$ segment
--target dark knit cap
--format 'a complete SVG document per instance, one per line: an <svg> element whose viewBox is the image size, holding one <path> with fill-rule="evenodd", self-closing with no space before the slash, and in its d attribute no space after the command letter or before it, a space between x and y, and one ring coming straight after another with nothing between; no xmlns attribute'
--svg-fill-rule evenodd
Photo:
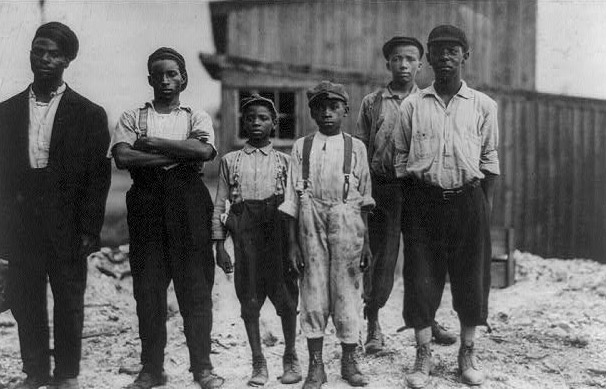
<svg viewBox="0 0 606 389"><path fill-rule="evenodd" d="M453 42L458 44L462 47L464 52L468 51L469 47L466 35L464 31L457 27L452 25L439 25L432 30L429 35L427 44L429 48L429 46L434 43L443 42Z"/></svg>
<svg viewBox="0 0 606 389"><path fill-rule="evenodd" d="M79 42L75 33L67 26L59 22L50 22L40 26L37 30L33 39L32 42L38 38L46 38L55 42L68 60L71 61L75 59L78 53L79 47Z"/></svg>
<svg viewBox="0 0 606 389"><path fill-rule="evenodd" d="M184 57L174 49L166 47L161 47L154 52L149 56L147 64L148 71L151 75L151 70L153 62L166 59L170 60L174 60L177 64L179 68L180 73L184 76L185 81L182 86L182 90L186 89L188 79L186 69Z"/></svg>
<svg viewBox="0 0 606 389"><path fill-rule="evenodd" d="M399 46L414 46L418 48L421 59L424 53L424 48L420 41L413 37L396 36L391 39L384 44L382 50L384 56L386 60L389 60L389 56L391 53L394 47Z"/></svg>

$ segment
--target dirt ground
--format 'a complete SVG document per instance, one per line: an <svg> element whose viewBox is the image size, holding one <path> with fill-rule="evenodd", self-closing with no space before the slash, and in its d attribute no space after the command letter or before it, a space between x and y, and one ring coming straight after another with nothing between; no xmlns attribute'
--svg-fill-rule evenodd
<svg viewBox="0 0 606 389"><path fill-rule="evenodd" d="M592 261L547 259L516 251L517 264L516 285L504 289L491 291L489 323L493 330L491 334L484 329L479 330L477 345L487 376L482 388L606 388L606 266ZM128 272L128 263L121 252L107 249L107 255L94 255L89 258L89 278L86 299L82 370L80 380L82 388L107 389L120 388L132 381L139 367L139 343L131 278ZM243 388L251 369L251 359L232 280L218 270L214 289L213 362L217 373L226 378L225 388ZM403 288L401 278L396 285L387 306L381 312L381 322L387 337L387 349L378 355L368 357L361 355L361 367L370 380L369 388L401 388L405 386L405 375L413 365L415 349L412 330L398 331L403 325L401 314ZM166 367L170 383L163 388L196 388L188 371L188 355L174 293L169 296L168 343L166 354ZM0 389L10 388L22 376L16 325L10 312L0 313ZM262 329L265 353L270 373L268 388L287 388L276 379L281 373L282 337L279 320L268 302L262 311ZM463 388L456 375L458 343L452 346L434 346L434 358L438 364L429 388ZM329 381L323 388L349 388L339 375L340 348L332 326L327 329L324 355ZM457 318L451 307L450 292L447 288L437 319L451 329L457 329ZM304 337L300 335L297 341L297 348L305 374L307 366L307 354Z"/></svg>

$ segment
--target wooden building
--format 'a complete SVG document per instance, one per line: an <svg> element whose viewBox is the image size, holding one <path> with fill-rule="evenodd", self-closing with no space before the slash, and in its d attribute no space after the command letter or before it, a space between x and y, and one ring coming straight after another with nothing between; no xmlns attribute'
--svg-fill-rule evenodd
<svg viewBox="0 0 606 389"><path fill-rule="evenodd" d="M500 154L503 176L498 189L492 223L516 229L516 247L544 256L587 257L606 260L606 153L604 149L606 142L606 101L542 94L535 92L535 72L537 0L415 0L393 1L367 0L285 0L281 1L231 0L210 3L216 53L201 53L200 59L212 77L222 82L221 125L217 136L221 154L242 145L238 108L240 99L250 93L257 92L275 99L280 115L279 127L273 144L287 150L297 138L315 129L308 111L305 90L324 78L345 84L350 96L350 114L345 123L346 130L353 131L362 97L390 79L381 51L382 43L396 35L416 36L424 43L431 29L438 24L454 24L464 29L470 42L471 56L464 70L464 78L471 86L486 92L500 104ZM429 85L433 73L426 63L418 77L419 86Z"/></svg>

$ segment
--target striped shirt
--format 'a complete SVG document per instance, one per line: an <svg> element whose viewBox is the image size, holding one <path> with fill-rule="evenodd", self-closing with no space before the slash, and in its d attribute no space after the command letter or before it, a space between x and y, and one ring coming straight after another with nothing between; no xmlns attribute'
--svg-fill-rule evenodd
<svg viewBox="0 0 606 389"><path fill-rule="evenodd" d="M427 183L447 189L457 188L476 179L484 178L483 171L498 175L500 173L497 149L498 145L497 103L483 93L470 88L463 81L460 89L446 106L435 90L433 85L405 99L400 109L400 127L395 133L396 154L394 160L397 177L412 175Z"/></svg>
<svg viewBox="0 0 606 389"><path fill-rule="evenodd" d="M341 133L330 137L316 131L313 140L310 155L309 185L307 189L313 197L327 202L342 203L343 199L344 175L343 171L344 153L344 139ZM349 180L350 186L347 199L349 204L357 204L361 207L374 206L375 202L371 195L371 181L367 159L366 149L362 141L353 138L351 172ZM283 212L293 217L298 217L299 199L298 192L303 191L304 185L302 174L303 144L305 138L300 138L295 142L292 151L284 203L278 208Z"/></svg>
<svg viewBox="0 0 606 389"><path fill-rule="evenodd" d="M221 158L219 169L219 176L212 221L212 240L224 240L226 236L226 231L221 221L221 215L227 212L227 200L231 204L241 200L260 200L265 199L277 193L284 193L284 187L289 161L288 155L274 149L271 144L261 148L256 148L246 143L242 150L230 152ZM240 198L234 198L236 194Z"/></svg>

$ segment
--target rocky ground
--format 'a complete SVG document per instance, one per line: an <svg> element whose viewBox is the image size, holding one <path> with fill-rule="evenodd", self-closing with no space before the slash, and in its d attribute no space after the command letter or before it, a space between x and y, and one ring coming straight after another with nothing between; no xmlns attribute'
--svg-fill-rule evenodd
<svg viewBox="0 0 606 389"><path fill-rule="evenodd" d="M477 344L488 377L483 388L606 388L606 266L591 261L547 259L517 252L516 285L491 292L489 323L494 331L479 330ZM121 251L108 249L89 258L89 278L86 300L81 383L83 388L108 389L120 388L133 380L138 368L139 344L131 278L124 246ZM251 369L251 360L232 280L218 270L214 292L213 362L217 373L226 378L225 388L243 388ZM382 312L381 321L387 337L387 349L378 355L361 357L361 367L370 379L369 388L403 388L405 373L411 368L414 360L414 342L412 330L399 331L403 325L401 317L402 283L399 279L388 304ZM165 388L196 388L188 371L188 356L175 297L172 293L169 298L168 340L166 368L170 378ZM11 388L21 375L16 323L9 312L0 313L0 389ZM263 343L270 373L268 388L286 388L277 379L281 372L282 338L279 321L268 302L262 312ZM463 388L456 375L458 343L452 346L434 346L437 367L430 388ZM339 375L340 347L334 335L334 328L329 326L325 340L325 359L329 382L323 388L348 388ZM457 327L456 316L451 307L450 293L447 289L437 319L453 330ZM304 337L299 335L297 348L306 372L307 355Z"/></svg>

